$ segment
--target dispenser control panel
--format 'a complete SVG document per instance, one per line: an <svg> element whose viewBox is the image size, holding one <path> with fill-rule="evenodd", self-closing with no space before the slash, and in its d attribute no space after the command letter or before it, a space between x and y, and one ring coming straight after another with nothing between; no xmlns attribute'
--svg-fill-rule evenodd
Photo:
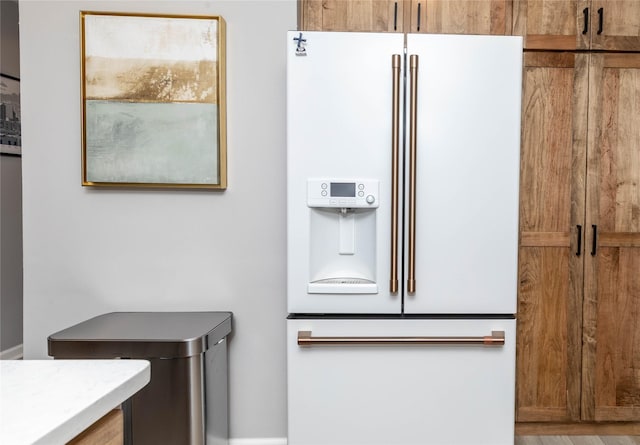
<svg viewBox="0 0 640 445"><path fill-rule="evenodd" d="M379 205L379 181L366 179L349 180L335 179L308 179L308 199L307 206L312 207L339 208L377 208Z"/></svg>

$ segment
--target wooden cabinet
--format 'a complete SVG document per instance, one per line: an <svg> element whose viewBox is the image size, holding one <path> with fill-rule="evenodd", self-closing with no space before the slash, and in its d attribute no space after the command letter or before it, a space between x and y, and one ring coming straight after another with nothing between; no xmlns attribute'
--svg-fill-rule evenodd
<svg viewBox="0 0 640 445"><path fill-rule="evenodd" d="M581 328L583 265L584 249L580 240L580 255L576 255L584 218L588 75L587 67L588 55L568 53L525 53L523 75L523 121L522 129L519 277L517 372L517 421L571 421L580 418Z"/></svg>
<svg viewBox="0 0 640 445"><path fill-rule="evenodd" d="M640 54L592 54L589 75L589 113L587 181L586 226L590 231L587 235L596 239L585 265L583 381L582 413L584 418L600 421L640 420Z"/></svg>
<svg viewBox="0 0 640 445"><path fill-rule="evenodd" d="M523 35L526 49L576 50L640 51L640 1L636 0L396 0L298 0L299 29L306 30L398 32L466 34Z"/></svg>
<svg viewBox="0 0 640 445"><path fill-rule="evenodd" d="M495 35L511 35L512 0L411 0L407 8L410 12L408 19L409 23L409 28L407 32L419 33L470 34Z"/></svg>
<svg viewBox="0 0 640 445"><path fill-rule="evenodd" d="M583 50L640 51L640 1L636 0L513 0L513 34L525 36L525 49L574 50Z"/></svg>
<svg viewBox="0 0 640 445"><path fill-rule="evenodd" d="M404 10L404 1L374 0L298 0L298 26L300 30L317 31L350 31L395 32L404 32L403 24Z"/></svg>
<svg viewBox="0 0 640 445"><path fill-rule="evenodd" d="M123 414L121 409L114 409L86 429L72 440L67 443L67 445L123 445L124 441L124 433Z"/></svg>
<svg viewBox="0 0 640 445"><path fill-rule="evenodd" d="M506 35L511 34L512 0L400 0L396 1L378 0L298 0L299 30L399 32L466 34L483 34Z"/></svg>
<svg viewBox="0 0 640 445"><path fill-rule="evenodd" d="M640 421L640 54L607 54L530 52L525 54L523 98L523 116L521 186L517 383L517 420L523 422L550 421Z"/></svg>

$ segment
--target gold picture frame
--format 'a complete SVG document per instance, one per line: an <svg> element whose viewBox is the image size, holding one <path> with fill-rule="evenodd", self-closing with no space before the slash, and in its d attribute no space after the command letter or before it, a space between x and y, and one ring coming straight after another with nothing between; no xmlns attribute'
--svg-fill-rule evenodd
<svg viewBox="0 0 640 445"><path fill-rule="evenodd" d="M146 187L212 189L227 189L226 154L226 33L224 20L219 16L192 16L80 11L81 39L82 162L82 186Z"/></svg>

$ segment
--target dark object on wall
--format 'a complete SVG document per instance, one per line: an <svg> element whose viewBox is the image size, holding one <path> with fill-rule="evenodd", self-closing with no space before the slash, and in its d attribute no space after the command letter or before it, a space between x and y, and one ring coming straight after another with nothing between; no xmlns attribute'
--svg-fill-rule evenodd
<svg viewBox="0 0 640 445"><path fill-rule="evenodd" d="M21 155L21 131L20 84L20 79L16 77L4 74L0 74L0 154Z"/></svg>

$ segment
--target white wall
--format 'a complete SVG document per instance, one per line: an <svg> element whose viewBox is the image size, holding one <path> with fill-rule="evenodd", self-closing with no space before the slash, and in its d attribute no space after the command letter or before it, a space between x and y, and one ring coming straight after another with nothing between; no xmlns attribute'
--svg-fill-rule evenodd
<svg viewBox="0 0 640 445"><path fill-rule="evenodd" d="M286 433L285 300L285 32L296 27L296 0L262 1L44 1L20 0L20 25L22 80L24 235L24 347L27 360L47 357L47 335L99 314L114 311L233 311L234 333L230 340L230 435L235 438L284 437ZM229 188L224 192L194 191L96 190L81 187L79 10L116 11L222 15L227 22L228 170Z"/></svg>
<svg viewBox="0 0 640 445"><path fill-rule="evenodd" d="M0 351L3 356L19 356L19 350L16 355L15 348L19 349L22 342L23 317L22 272L22 230L21 157L2 154L0 158L0 320ZM20 77L18 15L18 1L0 0L0 73L18 78Z"/></svg>

